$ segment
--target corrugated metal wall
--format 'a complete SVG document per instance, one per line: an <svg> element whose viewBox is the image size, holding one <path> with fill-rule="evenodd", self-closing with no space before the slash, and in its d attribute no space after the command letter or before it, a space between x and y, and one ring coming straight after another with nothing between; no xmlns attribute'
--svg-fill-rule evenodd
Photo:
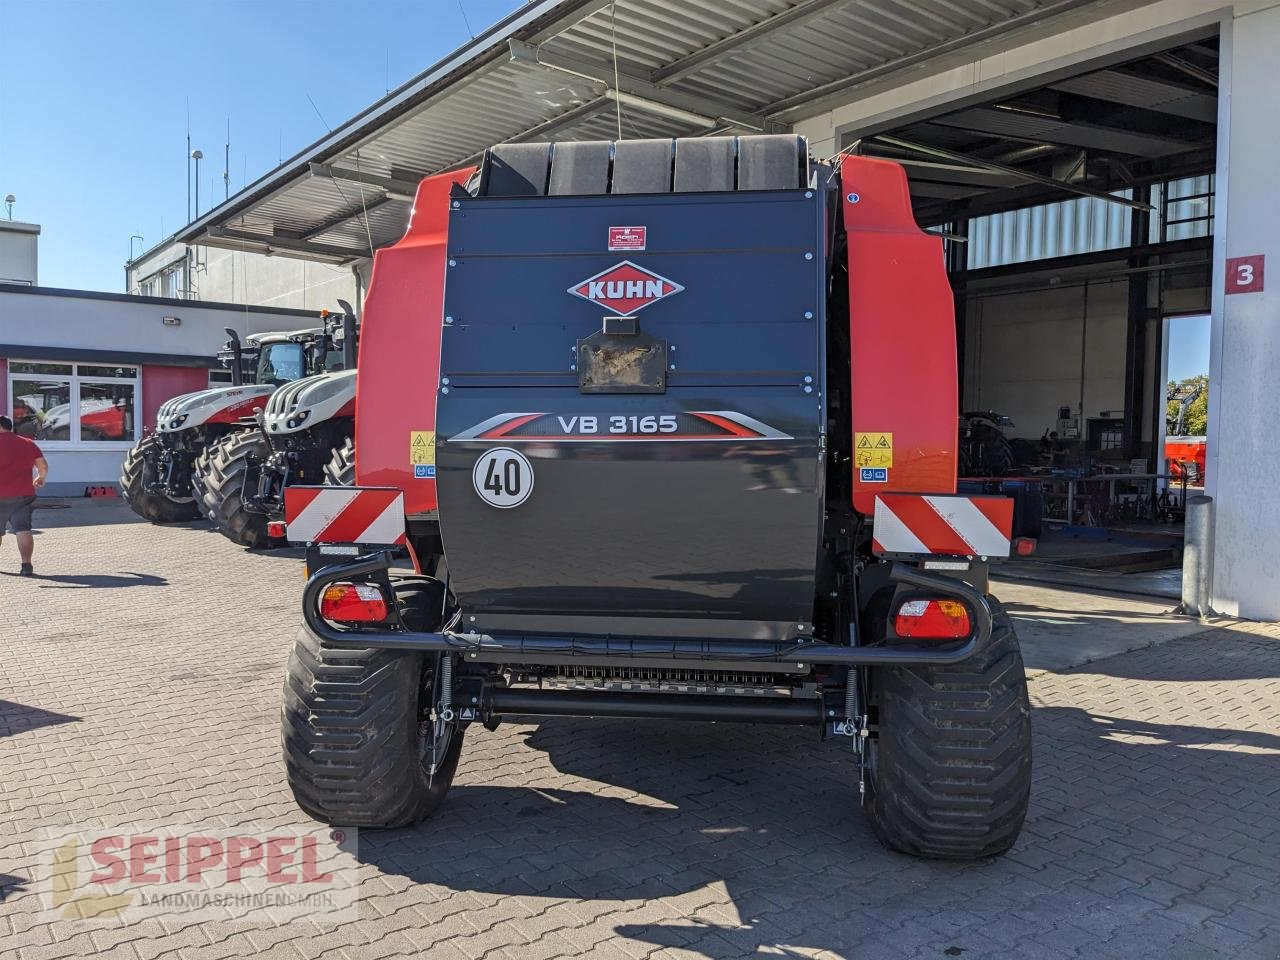
<svg viewBox="0 0 1280 960"><path fill-rule="evenodd" d="M969 222L967 268L974 269L1128 247L1133 209L1098 199L1082 197L1075 199L976 218ZM1213 181L1211 174L1157 185L1152 192L1152 201L1157 209L1151 224L1151 242L1180 239L1210 235L1212 229ZM1131 199L1132 190L1117 191L1114 195Z"/></svg>

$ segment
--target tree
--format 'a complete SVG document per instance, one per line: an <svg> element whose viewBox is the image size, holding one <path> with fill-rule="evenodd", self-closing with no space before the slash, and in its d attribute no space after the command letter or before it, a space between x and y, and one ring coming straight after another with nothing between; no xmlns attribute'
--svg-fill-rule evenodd
<svg viewBox="0 0 1280 960"><path fill-rule="evenodd" d="M1209 383L1207 375L1198 375L1179 381L1170 381L1167 390L1168 401L1166 410L1167 432L1172 436L1176 431L1179 411L1182 401L1173 398L1178 396L1187 397L1194 395L1186 410L1182 435L1189 436L1207 436L1207 416Z"/></svg>

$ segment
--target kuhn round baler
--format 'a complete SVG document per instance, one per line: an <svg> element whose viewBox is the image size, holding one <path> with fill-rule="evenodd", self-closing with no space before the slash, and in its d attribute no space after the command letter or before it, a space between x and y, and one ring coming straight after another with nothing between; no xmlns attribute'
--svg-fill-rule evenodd
<svg viewBox="0 0 1280 960"><path fill-rule="evenodd" d="M554 716L794 724L847 744L870 820L888 846L927 857L970 858L1003 853L1018 836L1027 805L1031 767L1028 699L1019 647L1008 617L987 591L987 562L1009 554L1011 500L956 495L957 393L955 326L940 241L915 227L904 170L891 163L847 155L815 162L797 136L505 145L489 150L478 168L423 181L405 239L377 255L365 313L356 389L357 486L286 490L289 539L309 546L303 618L284 691L283 740L289 783L305 811L334 825L393 826L424 818L443 800L469 726ZM415 573L392 572L407 557Z"/></svg>

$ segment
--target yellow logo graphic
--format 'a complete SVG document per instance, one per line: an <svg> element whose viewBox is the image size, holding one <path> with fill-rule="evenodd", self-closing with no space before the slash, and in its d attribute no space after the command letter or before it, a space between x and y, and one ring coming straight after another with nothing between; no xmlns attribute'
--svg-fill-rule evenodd
<svg viewBox="0 0 1280 960"><path fill-rule="evenodd" d="M435 431L411 431L410 454L410 465L435 465Z"/></svg>
<svg viewBox="0 0 1280 960"><path fill-rule="evenodd" d="M893 434L889 432L855 432L854 462L856 467L878 467L889 468L893 466Z"/></svg>
<svg viewBox="0 0 1280 960"><path fill-rule="evenodd" d="M54 853L51 875L51 900L53 908L67 918L81 920L116 917L135 902L134 894L81 893L78 863L80 854L80 845L74 838L60 845Z"/></svg>

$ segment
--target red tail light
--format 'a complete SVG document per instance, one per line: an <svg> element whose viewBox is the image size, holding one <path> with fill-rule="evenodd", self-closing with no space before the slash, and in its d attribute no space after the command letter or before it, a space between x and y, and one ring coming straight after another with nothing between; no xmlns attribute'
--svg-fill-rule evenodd
<svg viewBox="0 0 1280 960"><path fill-rule="evenodd" d="M284 539L287 535L287 527L285 521L269 521L267 525L267 530L268 536L274 539Z"/></svg>
<svg viewBox="0 0 1280 960"><path fill-rule="evenodd" d="M342 582L328 586L321 599L320 610L322 616L326 619L338 622L356 623L381 622L387 619L388 613L386 601L380 588L374 584Z"/></svg>
<svg viewBox="0 0 1280 960"><path fill-rule="evenodd" d="M967 608L960 601L941 599L919 599L905 601L900 607L895 618L895 631L901 638L954 639L966 637L971 633L971 624Z"/></svg>

